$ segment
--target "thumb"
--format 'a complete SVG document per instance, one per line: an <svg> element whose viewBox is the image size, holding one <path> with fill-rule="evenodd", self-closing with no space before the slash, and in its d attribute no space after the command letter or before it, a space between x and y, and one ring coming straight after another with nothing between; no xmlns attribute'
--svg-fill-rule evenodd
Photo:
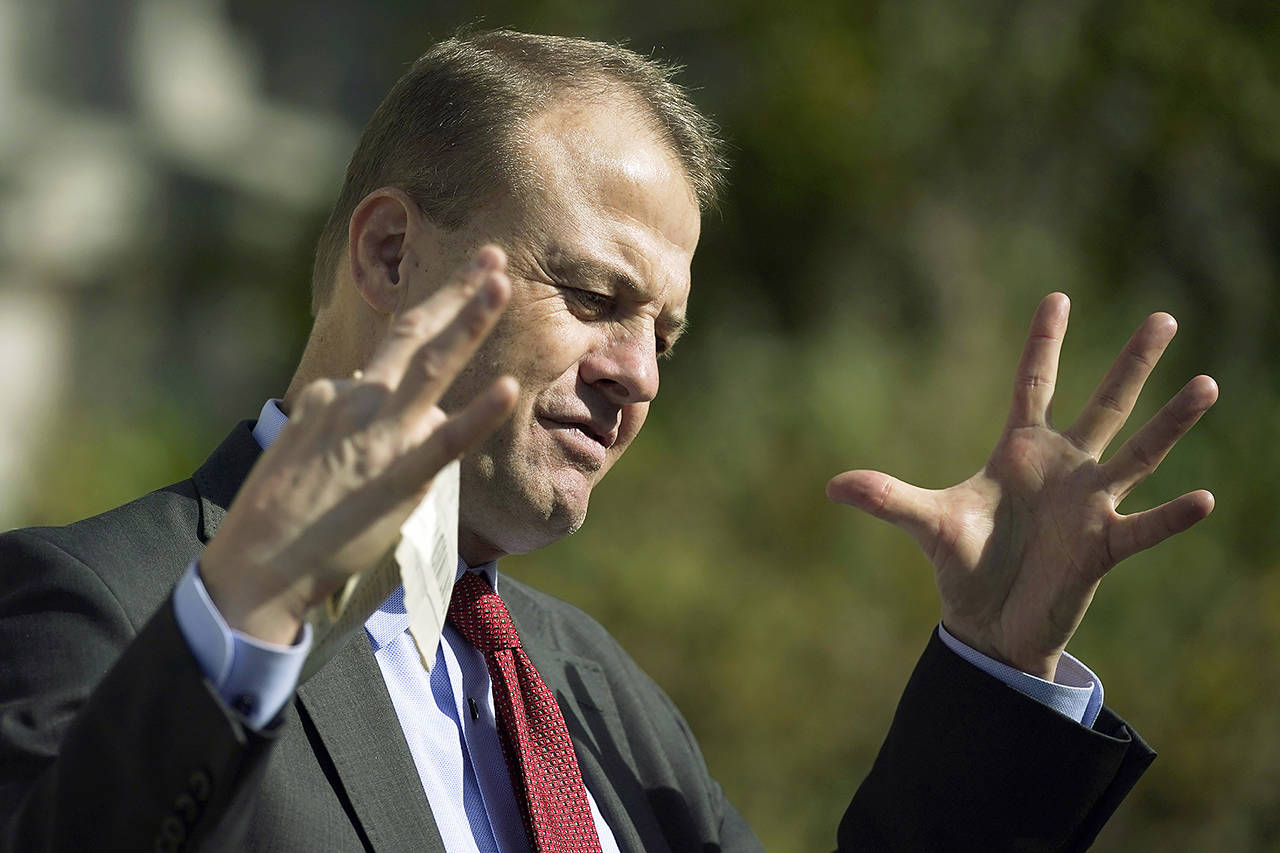
<svg viewBox="0 0 1280 853"><path fill-rule="evenodd" d="M919 540L930 536L935 526L937 512L934 493L911 485L884 473L867 470L855 470L838 474L829 481L826 487L826 495L833 501L851 506L895 525Z"/></svg>

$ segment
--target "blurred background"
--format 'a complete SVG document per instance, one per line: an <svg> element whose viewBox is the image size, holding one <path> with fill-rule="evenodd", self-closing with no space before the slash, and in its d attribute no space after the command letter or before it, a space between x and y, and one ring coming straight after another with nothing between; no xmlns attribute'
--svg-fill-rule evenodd
<svg viewBox="0 0 1280 853"><path fill-rule="evenodd" d="M1123 564L1105 583L1071 649L1101 675L1112 703L1162 754L1099 839L1096 850L1280 850L1280 346L1280 11L1274 2L908 0L760 2L398 2L394 0L0 0L0 527L72 521L188 475L234 424L283 391L307 334L310 253L358 130L392 82L429 43L468 22L617 40L687 66L683 79L728 135L735 172L722 212L708 216L694 270L693 331L664 369L663 390L644 435L597 494L584 531L536 556L504 561L504 569L581 605L608 626L686 711L717 777L772 851L829 850L842 809L873 759L903 685L939 614L928 565L904 534L823 499L826 478L849 467L877 467L924 486L945 486L976 471L999 433L1024 328L1042 294L1060 288L1074 300L1055 411L1071 419L1130 332L1151 310L1172 311L1182 326L1124 437L1195 373L1218 378L1223 400L1123 507L1141 510L1197 486L1215 491L1218 511L1194 531Z"/></svg>

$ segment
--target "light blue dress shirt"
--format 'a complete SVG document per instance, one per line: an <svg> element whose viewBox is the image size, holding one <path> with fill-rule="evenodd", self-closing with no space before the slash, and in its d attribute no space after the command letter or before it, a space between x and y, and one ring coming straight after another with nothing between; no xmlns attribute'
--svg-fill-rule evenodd
<svg viewBox="0 0 1280 853"><path fill-rule="evenodd" d="M365 631L382 673L433 814L447 850L481 853L512 853L529 849L496 729L491 684L483 655L464 641L450 625L445 627L430 674L422 665L409 626L400 588L365 622ZM240 713L249 727L259 730L272 720L291 698L312 641L308 626L293 646L276 646L230 629L209 598L194 560L174 591L175 619L201 667L224 701ZM1103 703L1101 680L1069 653L1062 656L1055 683L1036 678L992 659L958 641L939 624L940 640L960 657L1013 688L1091 728ZM288 422L274 398L265 404L252 434L265 450ZM605 853L617 853L616 842L589 789L588 798ZM496 589L498 580L495 563L476 568ZM460 562L459 575L468 568Z"/></svg>

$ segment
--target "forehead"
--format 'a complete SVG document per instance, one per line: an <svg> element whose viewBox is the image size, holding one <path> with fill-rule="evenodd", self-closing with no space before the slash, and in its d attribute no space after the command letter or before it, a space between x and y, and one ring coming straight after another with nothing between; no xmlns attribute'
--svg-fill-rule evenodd
<svg viewBox="0 0 1280 853"><path fill-rule="evenodd" d="M677 157L650 127L639 108L624 102L571 100L563 102L533 118L527 125L523 148L535 183L524 211L544 240L544 252L585 257L624 276L683 308L689 288L689 266L700 234L700 213L694 192Z"/></svg>

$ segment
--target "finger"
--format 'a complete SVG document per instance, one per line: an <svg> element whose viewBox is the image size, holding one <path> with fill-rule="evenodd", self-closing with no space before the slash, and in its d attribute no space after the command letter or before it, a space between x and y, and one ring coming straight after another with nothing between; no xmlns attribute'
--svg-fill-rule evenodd
<svg viewBox="0 0 1280 853"><path fill-rule="evenodd" d="M929 538L935 529L938 512L934 492L910 485L884 473L866 470L854 470L837 475L828 482L826 492L828 499L854 507L878 518L892 523L918 539Z"/></svg>
<svg viewBox="0 0 1280 853"><path fill-rule="evenodd" d="M1062 341L1066 331L1070 302L1064 293L1051 293L1043 299L1035 312L1017 369L1013 397L1008 420L1008 427L1043 426L1048 424Z"/></svg>
<svg viewBox="0 0 1280 853"><path fill-rule="evenodd" d="M1202 375L1192 379L1149 421L1123 444L1114 456L1101 466L1101 473L1113 494L1121 498L1153 472L1179 439L1188 432L1218 398L1218 386L1212 378Z"/></svg>
<svg viewBox="0 0 1280 853"><path fill-rule="evenodd" d="M519 390L517 382L512 377L502 377L494 382L488 389L471 400L463 409L451 416L420 445L400 460L389 474L393 481L400 480L409 488L424 487L438 471L451 461L465 455L480 444L509 417L514 408Z"/></svg>
<svg viewBox="0 0 1280 853"><path fill-rule="evenodd" d="M396 317L392 323L387 338L363 371L363 380L394 388L398 386L409 363L415 353L466 308L471 298L491 274L505 270L506 258L502 250L491 245L481 248L448 284L439 288L424 301Z"/></svg>
<svg viewBox="0 0 1280 853"><path fill-rule="evenodd" d="M328 517L344 529L365 535L379 528L394 533L428 490L436 474L447 464L478 446L508 417L514 408L519 390L516 380L503 376L451 418L434 408L415 425L413 440L374 476L367 478L321 519L320 527Z"/></svg>
<svg viewBox="0 0 1280 853"><path fill-rule="evenodd" d="M490 272L478 291L457 315L429 341L419 347L409 359L399 383L388 405L387 411L397 418L414 420L434 406L495 324L510 295L511 287L508 278L500 272Z"/></svg>
<svg viewBox="0 0 1280 853"><path fill-rule="evenodd" d="M1110 536L1110 553L1114 562L1118 562L1140 551L1147 549L1178 533L1182 532L1209 515L1213 510L1215 503L1213 495L1206 490L1198 490L1184 495L1152 509L1122 517L1112 525Z"/></svg>
<svg viewBox="0 0 1280 853"><path fill-rule="evenodd" d="M294 403L290 412L289 423L299 422L307 419L312 412L321 410L328 406L337 395L339 386L337 382L326 379L321 379L310 383L305 386Z"/></svg>
<svg viewBox="0 0 1280 853"><path fill-rule="evenodd" d="M1162 312L1151 315L1133 334L1080 415L1065 434L1077 446L1094 456L1099 456L1127 420L1147 379L1177 330L1177 323L1171 315Z"/></svg>

